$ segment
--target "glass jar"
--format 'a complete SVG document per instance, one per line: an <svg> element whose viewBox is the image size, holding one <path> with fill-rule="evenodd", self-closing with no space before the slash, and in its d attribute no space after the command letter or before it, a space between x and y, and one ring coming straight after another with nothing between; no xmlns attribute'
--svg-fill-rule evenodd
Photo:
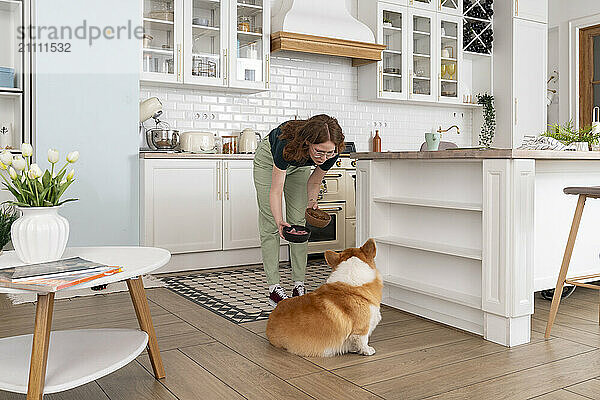
<svg viewBox="0 0 600 400"><path fill-rule="evenodd" d="M238 19L238 31L245 32L250 32L250 24L251 20L250 17L246 16L240 16Z"/></svg>
<svg viewBox="0 0 600 400"><path fill-rule="evenodd" d="M222 136L222 153L225 154L236 154L237 152L237 136Z"/></svg>

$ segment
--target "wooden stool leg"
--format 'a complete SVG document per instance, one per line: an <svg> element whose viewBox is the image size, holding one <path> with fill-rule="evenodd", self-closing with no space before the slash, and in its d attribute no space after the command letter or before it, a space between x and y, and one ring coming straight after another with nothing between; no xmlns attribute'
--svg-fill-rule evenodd
<svg viewBox="0 0 600 400"><path fill-rule="evenodd" d="M54 293L38 294L37 301L34 334L33 338L28 385L27 400L41 400L43 397L50 335L53 311Z"/></svg>
<svg viewBox="0 0 600 400"><path fill-rule="evenodd" d="M165 378L165 373L163 364L158 345L157 338L153 324L143 284L142 277L133 278L126 281L141 330L145 331L148 335L148 344L147 348L152 367L156 378L159 379Z"/></svg>
<svg viewBox="0 0 600 400"><path fill-rule="evenodd" d="M563 258L560 272L558 278L549 314L545 335L546 340L550 337L550 332L556 316L561 298L562 292L574 246L586 199L586 195L579 195L578 201L568 239Z"/></svg>

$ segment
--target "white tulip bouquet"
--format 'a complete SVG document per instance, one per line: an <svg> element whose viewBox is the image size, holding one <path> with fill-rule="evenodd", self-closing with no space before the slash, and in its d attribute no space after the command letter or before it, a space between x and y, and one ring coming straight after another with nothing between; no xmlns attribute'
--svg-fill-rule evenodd
<svg viewBox="0 0 600 400"><path fill-rule="evenodd" d="M55 173L55 165L59 160L59 152L54 149L48 150L48 160L51 164L51 169L43 172L37 164L31 162L31 157L33 153L33 146L24 142L21 147L21 155L14 155L6 150L0 154L0 168L8 173L8 177L4 174L0 174L3 180L2 185L14 195L15 200L7 202L20 207L48 207L59 206L67 202L79 200L73 198L61 201L61 197L74 180L74 170L66 173L68 165L76 162L79 157L79 152L75 151L68 153L65 165Z"/></svg>

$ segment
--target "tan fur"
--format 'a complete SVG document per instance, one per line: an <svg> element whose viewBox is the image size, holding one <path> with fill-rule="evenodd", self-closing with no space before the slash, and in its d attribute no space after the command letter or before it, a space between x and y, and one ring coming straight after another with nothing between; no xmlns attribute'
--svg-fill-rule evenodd
<svg viewBox="0 0 600 400"><path fill-rule="evenodd" d="M380 307L383 286L381 276L376 269L374 259L376 252L375 242L371 238L360 248L351 248L339 253L327 251L325 255L327 263L335 270L340 263L356 256L376 271L374 280L361 286L354 286L341 282L326 283L313 292L281 301L271 313L267 325L266 335L273 345L302 356L320 356L333 349L333 353L327 355L339 354L354 350L347 339L352 335L363 336L369 334L372 306Z"/></svg>

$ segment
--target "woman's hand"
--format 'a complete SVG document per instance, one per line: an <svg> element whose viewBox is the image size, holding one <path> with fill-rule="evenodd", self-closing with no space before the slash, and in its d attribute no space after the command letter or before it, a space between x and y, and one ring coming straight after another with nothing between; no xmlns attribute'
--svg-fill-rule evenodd
<svg viewBox="0 0 600 400"><path fill-rule="evenodd" d="M309 199L308 203L308 207L306 208L314 209L318 209L317 199Z"/></svg>
<svg viewBox="0 0 600 400"><path fill-rule="evenodd" d="M283 235L283 228L286 227L291 227L291 225L284 221L281 221L277 223L279 234L281 238L285 240L285 238Z"/></svg>

